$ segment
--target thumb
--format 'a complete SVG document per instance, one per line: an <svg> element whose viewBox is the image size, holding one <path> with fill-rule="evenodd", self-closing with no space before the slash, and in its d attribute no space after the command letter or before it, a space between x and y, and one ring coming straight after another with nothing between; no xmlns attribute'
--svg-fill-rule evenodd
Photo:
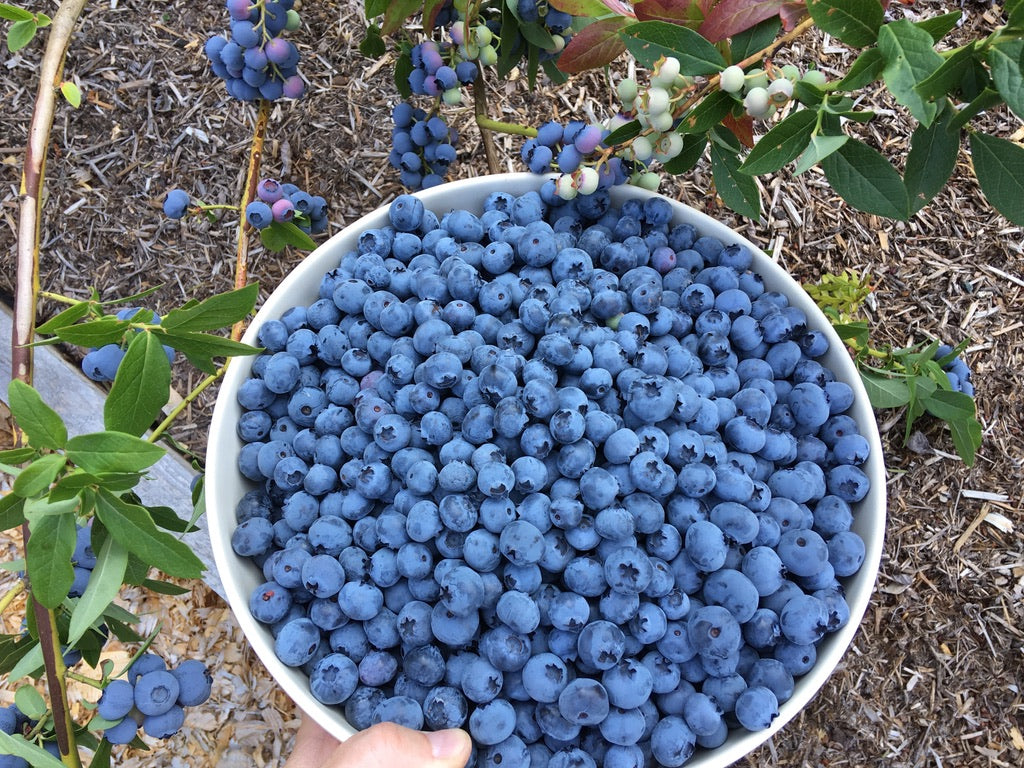
<svg viewBox="0 0 1024 768"><path fill-rule="evenodd" d="M471 739L465 731L454 729L431 732L416 731L387 721L357 733L336 748L324 768L465 768L471 752Z"/></svg>

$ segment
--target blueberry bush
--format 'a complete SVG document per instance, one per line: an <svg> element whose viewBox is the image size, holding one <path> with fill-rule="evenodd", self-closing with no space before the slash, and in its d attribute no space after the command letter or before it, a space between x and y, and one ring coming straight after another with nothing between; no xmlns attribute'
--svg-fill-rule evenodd
<svg viewBox="0 0 1024 768"><path fill-rule="evenodd" d="M867 492L868 445L847 413L851 394L820 362L825 337L780 296L764 291L744 249L674 225L659 201L610 208L607 187L627 182L656 190L660 173L682 174L709 162L718 198L744 217L761 215L758 175L820 166L835 191L854 208L906 220L927 205L949 179L965 134L979 185L993 207L1011 221L1024 223L1024 149L979 127L985 112L1003 105L1023 116L1024 1L1005 2L1004 23L980 39L947 46L960 14L893 20L884 0L642 0L367 0L363 53L379 57L396 47L392 166L411 190L441 184L458 157L459 139L445 112L470 103L493 170L493 131L522 136L521 161L535 174L552 174L536 194L492 196L480 212L431 213L410 195L392 202L388 227L362 233L358 249L324 278L319 299L262 325L257 349L237 341L258 297L245 265L253 234L269 249L310 248L327 226L325 199L260 173L261 152L273 101L303 97L298 46L288 38L302 22L291 0L226 0L227 30L206 39L203 54L231 97L255 109L254 133L240 202L208 203L177 187L162 198L165 217L237 215L235 289L158 314L144 305L151 291L111 302L43 292L63 309L37 325L39 228L46 152L56 92L75 107L82 94L62 77L64 52L85 0L64 0L53 17L0 2L11 52L47 37L25 168L10 407L19 429L17 447L0 453L12 489L0 498L2 529L22 528L25 557L7 567L21 574L0 607L27 598L23 631L0 638L0 674L20 684L12 707L0 710L0 767L39 766L110 765L112 747L171 735L210 693L211 677L198 660L168 669L115 600L125 583L173 596L182 589L161 577L197 578L203 566L180 537L195 528L168 509L141 505L132 489L166 450L161 440L181 408L218 380L233 355L257 355L241 403L239 469L256 487L239 502L233 547L267 578L252 596L251 613L272 628L281 661L308 671L312 693L361 728L384 719L422 728L468 727L486 764L553 765L552 744L565 764L642 765L648 752L666 766L724 742L730 726L764 730L814 659L815 644L849 620L840 580L857 573L865 554L850 512ZM907 431L925 412L948 422L958 452L970 464L981 441L965 344L874 348L858 311L871 288L854 276L833 275L808 288L850 347L876 408L906 407ZM612 111L604 118L516 125L489 116L488 83L518 69L558 85L589 69L607 68ZM109 385L102 431L75 436L31 386L35 333L46 342L81 346L85 374ZM908 156L897 164L857 136L856 125L877 118L857 97L880 83L916 123ZM860 53L839 78L787 58L787 46L814 26ZM130 663L92 678L75 671L80 660L94 665L109 637L137 646ZM73 722L66 699L69 678L103 690L88 722ZM173 367L188 362L207 376L165 415Z"/></svg>

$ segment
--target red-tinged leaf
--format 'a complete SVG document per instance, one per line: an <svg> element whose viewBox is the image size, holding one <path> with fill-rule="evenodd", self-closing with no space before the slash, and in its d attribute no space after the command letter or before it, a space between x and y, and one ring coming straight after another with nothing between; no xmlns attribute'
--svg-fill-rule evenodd
<svg viewBox="0 0 1024 768"><path fill-rule="evenodd" d="M779 14L784 30L788 32L793 30L808 14L805 2L797 1L792 2L787 2L780 10Z"/></svg>
<svg viewBox="0 0 1024 768"><path fill-rule="evenodd" d="M574 36L558 57L557 66L560 71L569 74L575 74L608 64L627 49L618 33L629 23L622 17L615 17L590 23Z"/></svg>
<svg viewBox="0 0 1024 768"><path fill-rule="evenodd" d="M642 0L634 5L635 16L641 21L656 20L679 24L695 29L699 26L704 15L701 11L699 3L694 0Z"/></svg>
<svg viewBox="0 0 1024 768"><path fill-rule="evenodd" d="M620 0L549 0L549 5L559 10L574 16L600 18L610 12L625 17L635 18L632 8Z"/></svg>
<svg viewBox="0 0 1024 768"><path fill-rule="evenodd" d="M753 118L745 114L737 119L731 112L722 119L722 125L732 132L741 143L748 148L754 147L753 134Z"/></svg>
<svg viewBox="0 0 1024 768"><path fill-rule="evenodd" d="M782 6L786 5L786 0L723 0L711 10L698 30L704 37L713 42L718 42L751 28L757 24L778 14Z"/></svg>

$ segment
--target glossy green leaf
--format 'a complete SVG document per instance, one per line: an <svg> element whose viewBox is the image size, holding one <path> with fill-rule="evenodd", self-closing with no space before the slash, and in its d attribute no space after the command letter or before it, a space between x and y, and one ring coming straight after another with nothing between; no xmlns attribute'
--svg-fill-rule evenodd
<svg viewBox="0 0 1024 768"><path fill-rule="evenodd" d="M131 324L127 321L118 320L114 315L108 315L97 319L73 325L61 327L55 331L55 335L61 340L73 344L92 347L98 347L113 343L120 343L126 331Z"/></svg>
<svg viewBox="0 0 1024 768"><path fill-rule="evenodd" d="M376 59L383 57L386 53L387 49L385 44L381 36L380 29L376 24L368 24L366 33L359 44L360 53L367 58Z"/></svg>
<svg viewBox="0 0 1024 768"><path fill-rule="evenodd" d="M149 331L142 331L133 338L119 367L113 384L104 405L104 425L109 430L141 436L154 422L169 399L171 374L170 362L157 337Z"/></svg>
<svg viewBox="0 0 1024 768"><path fill-rule="evenodd" d="M4 450L0 451L0 463L8 465L18 465L26 462L36 457L39 451L29 446L23 447Z"/></svg>
<svg viewBox="0 0 1024 768"><path fill-rule="evenodd" d="M213 358L233 356L258 354L260 349L224 337L206 333L174 331L173 334L156 328L153 332L158 336L161 342L185 354L193 365L210 374L216 373L217 367L213 362Z"/></svg>
<svg viewBox="0 0 1024 768"><path fill-rule="evenodd" d="M718 143L712 143L711 152L712 173L717 192L727 206L741 215L756 220L760 214L760 195L755 179L739 170L740 161L737 155L723 148Z"/></svg>
<svg viewBox="0 0 1024 768"><path fill-rule="evenodd" d="M881 372L876 373L861 369L861 379L867 392L870 404L875 409L897 408L907 404L910 399L909 389L905 378L888 376Z"/></svg>
<svg viewBox="0 0 1024 768"><path fill-rule="evenodd" d="M8 674L8 680L12 681L16 681L26 676L41 672L44 665L44 660L42 648L38 641L32 640L33 644L18 660Z"/></svg>
<svg viewBox="0 0 1024 768"><path fill-rule="evenodd" d="M81 89L74 83L69 81L61 82L60 88L60 92L69 105L77 109L81 105L82 97Z"/></svg>
<svg viewBox="0 0 1024 768"><path fill-rule="evenodd" d="M900 175L883 155L859 140L851 138L836 151L820 161L826 177L833 189L849 204L862 211L890 218L904 220L909 217L907 191Z"/></svg>
<svg viewBox="0 0 1024 768"><path fill-rule="evenodd" d="M57 450L64 448L67 441L67 430L61 417L45 403L37 391L21 380L13 379L8 386L8 404L15 419L28 438L28 443L34 448L42 448Z"/></svg>
<svg viewBox="0 0 1024 768"><path fill-rule="evenodd" d="M34 20L34 15L30 12L20 7L5 3L0 3L0 17L11 21Z"/></svg>
<svg viewBox="0 0 1024 768"><path fill-rule="evenodd" d="M38 648L38 642L25 635L19 634L6 634L0 635L0 675L6 675L10 681L19 680L21 676L15 678L10 674L17 664L34 648Z"/></svg>
<svg viewBox="0 0 1024 768"><path fill-rule="evenodd" d="M835 83L835 89L839 91L858 91L878 79L881 75L885 65L885 61L880 50L876 47L871 47L861 52L843 77Z"/></svg>
<svg viewBox="0 0 1024 768"><path fill-rule="evenodd" d="M956 450L967 465L973 465L977 451L982 441L982 428L976 417L976 405L972 397L962 392L939 389L927 397L922 399L922 404L927 412L946 422L949 426Z"/></svg>
<svg viewBox="0 0 1024 768"><path fill-rule="evenodd" d="M394 34L404 25L405 21L419 10L423 4L423 0L389 0L384 8L383 19L381 26L383 34L388 35Z"/></svg>
<svg viewBox="0 0 1024 768"><path fill-rule="evenodd" d="M59 473L66 465L67 460L63 454L53 453L41 456L23 469L15 479L12 488L14 494L23 498L29 498L46 492L54 481Z"/></svg>
<svg viewBox="0 0 1024 768"><path fill-rule="evenodd" d="M816 25L841 41L853 47L860 48L867 47L875 42L884 17L884 12L880 0L807 0L807 8Z"/></svg>
<svg viewBox="0 0 1024 768"><path fill-rule="evenodd" d="M1015 224L1024 225L1024 149L1015 143L979 132L971 133L970 146L976 176L987 200L1004 216Z"/></svg>
<svg viewBox="0 0 1024 768"><path fill-rule="evenodd" d="M142 586L155 593L173 596L178 596L189 593L192 591L169 582L151 579L144 579Z"/></svg>
<svg viewBox="0 0 1024 768"><path fill-rule="evenodd" d="M119 432L106 431L85 434L72 437L67 444L67 456L70 461L87 472L95 474L106 472L138 472L150 467L166 453L163 448L131 435Z"/></svg>
<svg viewBox="0 0 1024 768"><path fill-rule="evenodd" d="M147 510L142 506L129 503L101 488L97 496L96 513L106 529L125 549L134 554L144 562L172 576L183 578L198 578L204 569L203 563L199 560L188 546L170 534L157 528Z"/></svg>
<svg viewBox="0 0 1024 768"><path fill-rule="evenodd" d="M833 328L842 340L851 342L859 347L865 347L869 342L869 329L867 323L863 321L848 323L832 323Z"/></svg>
<svg viewBox="0 0 1024 768"><path fill-rule="evenodd" d="M283 250L286 246L290 246L307 251L315 250L316 244L309 235L304 232L293 222L273 222L268 226L260 231L260 239L264 246L269 250L277 252Z"/></svg>
<svg viewBox="0 0 1024 768"><path fill-rule="evenodd" d="M933 48L933 42L929 34L905 18L883 26L878 32L878 46L886 62L883 72L883 78L888 88L899 103L908 108L913 116L921 123L927 125L931 123L937 113L937 106L920 95L916 89L917 85L926 79L942 65L944 60Z"/></svg>
<svg viewBox="0 0 1024 768"><path fill-rule="evenodd" d="M679 60L681 73L689 76L714 74L725 68L726 63L718 49L706 39L691 29L661 21L646 21L630 25L622 31L623 39L627 47L641 65L649 69L653 68L658 59L664 56L674 56Z"/></svg>
<svg viewBox="0 0 1024 768"><path fill-rule="evenodd" d="M965 75L974 64L976 60L976 40L957 50L944 60L940 66L914 87L917 92L923 99L937 99L948 94L953 94L958 91Z"/></svg>
<svg viewBox="0 0 1024 768"><path fill-rule="evenodd" d="M706 133L712 128L720 123L736 106L737 102L733 97L723 91L719 90L713 92L704 98L686 114L682 118L676 130L680 133L687 134L699 134Z"/></svg>
<svg viewBox="0 0 1024 768"><path fill-rule="evenodd" d="M188 331L209 331L227 327L246 318L252 311L259 296L259 284L254 282L247 285L242 288L214 295L187 308L176 309L168 312L161 322L162 327L167 330Z"/></svg>
<svg viewBox="0 0 1024 768"><path fill-rule="evenodd" d="M911 137L911 147L905 167L904 178L911 214L915 213L928 204L943 187L951 175L956 163L960 145L959 131L950 131L951 112L947 110L930 126L918 125Z"/></svg>
<svg viewBox="0 0 1024 768"><path fill-rule="evenodd" d="M372 19L383 14L388 5L388 0L365 0L364 5L364 13L367 19Z"/></svg>
<svg viewBox="0 0 1024 768"><path fill-rule="evenodd" d="M155 524L162 528L179 533L186 533L198 530L187 521L180 518L172 508L164 506L155 506L148 508Z"/></svg>
<svg viewBox="0 0 1024 768"><path fill-rule="evenodd" d="M810 142L817 123L817 114L814 110L803 109L795 112L777 124L757 142L739 169L748 174L757 175L774 172L796 159L807 147Z"/></svg>
<svg viewBox="0 0 1024 768"><path fill-rule="evenodd" d="M15 691L14 702L24 715L32 719L36 720L42 717L47 712L47 705L41 694L32 685L23 685Z"/></svg>
<svg viewBox="0 0 1024 768"><path fill-rule="evenodd" d="M1022 76L1022 64L1024 64L1024 40L1016 39L993 46L989 52L988 59L992 74L992 78L997 90L1017 117L1024 118L1024 76Z"/></svg>
<svg viewBox="0 0 1024 768"><path fill-rule="evenodd" d="M34 18L17 21L11 25L8 31L7 38L7 42L8 48L11 53L15 53L25 47L31 41L35 34L38 26Z"/></svg>
<svg viewBox="0 0 1024 768"><path fill-rule="evenodd" d="M638 120L631 120L613 131L605 138L603 143L607 146L611 147L625 142L637 136L642 132L643 128Z"/></svg>
<svg viewBox="0 0 1024 768"><path fill-rule="evenodd" d="M412 94L411 87L409 83L408 78L414 68L409 53L403 52L396 60L393 71L393 81L398 92L404 99L408 99Z"/></svg>
<svg viewBox="0 0 1024 768"><path fill-rule="evenodd" d="M72 613L67 643L72 646L80 639L94 622L102 616L105 609L117 596L122 586L128 560L127 550L112 536L108 536L97 554L97 560L84 593L79 599Z"/></svg>
<svg viewBox="0 0 1024 768"><path fill-rule="evenodd" d="M696 166L702 157L708 145L708 134L683 134L683 147L680 153L662 165L665 173L676 174L686 173Z"/></svg>
<svg viewBox="0 0 1024 768"><path fill-rule="evenodd" d="M601 0L549 0L549 5L554 8L578 17L600 17L615 11L615 3L610 2L606 3Z"/></svg>
<svg viewBox="0 0 1024 768"><path fill-rule="evenodd" d="M71 559L76 543L76 528L74 514L35 517L29 524L31 533L25 548L27 571L33 596L40 604L49 609L54 609L62 604L74 580L74 574Z"/></svg>
<svg viewBox="0 0 1024 768"><path fill-rule="evenodd" d="M88 314L92 305L87 301L80 301L68 307L36 328L37 332L43 334L53 334L57 328L65 327L73 324Z"/></svg>
<svg viewBox="0 0 1024 768"><path fill-rule="evenodd" d="M919 21L914 22L915 26L927 32L931 37L933 42L937 43L956 27L959 21L962 16L962 12L958 10L923 19Z"/></svg>
<svg viewBox="0 0 1024 768"><path fill-rule="evenodd" d="M1003 103L1001 95L993 88L985 87L970 103L962 107L951 122L951 129L958 130L967 125L972 119L985 110Z"/></svg>
<svg viewBox="0 0 1024 768"><path fill-rule="evenodd" d="M27 741L19 735L8 735L0 730L0 754L10 754L20 757L29 762L32 768L65 768L62 762L48 753L45 749Z"/></svg>
<svg viewBox="0 0 1024 768"><path fill-rule="evenodd" d="M0 531L5 531L21 525L24 519L24 499L12 493L0 496Z"/></svg>
<svg viewBox="0 0 1024 768"><path fill-rule="evenodd" d="M49 515L60 515L78 513L82 504L82 499L78 496L55 500L45 497L26 499L23 510L25 519L31 522L38 517Z"/></svg>
<svg viewBox="0 0 1024 768"><path fill-rule="evenodd" d="M849 140L849 136L845 134L836 135L826 134L819 134L812 137L810 145L800 156L794 168L793 175L800 175L818 164L821 160L837 151Z"/></svg>

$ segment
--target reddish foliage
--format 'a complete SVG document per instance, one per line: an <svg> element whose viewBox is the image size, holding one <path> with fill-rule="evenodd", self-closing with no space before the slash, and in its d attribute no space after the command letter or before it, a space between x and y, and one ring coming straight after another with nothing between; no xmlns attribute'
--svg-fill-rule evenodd
<svg viewBox="0 0 1024 768"><path fill-rule="evenodd" d="M621 16L597 21L588 25L572 38L557 60L559 70L568 74L573 74L608 64L626 49L618 33L629 22Z"/></svg>

